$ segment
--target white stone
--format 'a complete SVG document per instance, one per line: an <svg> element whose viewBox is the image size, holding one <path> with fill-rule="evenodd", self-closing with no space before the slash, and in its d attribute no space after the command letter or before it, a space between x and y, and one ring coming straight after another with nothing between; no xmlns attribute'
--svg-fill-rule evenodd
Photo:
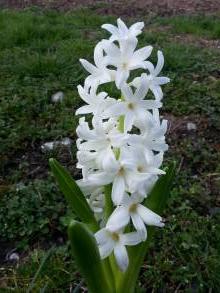
<svg viewBox="0 0 220 293"><path fill-rule="evenodd" d="M44 143L42 146L41 144L41 150L44 151L52 151L54 148L55 142L47 142L48 143Z"/></svg>
<svg viewBox="0 0 220 293"><path fill-rule="evenodd" d="M70 146L72 143L71 139L67 137L68 138L64 138L60 143L62 145L66 146Z"/></svg>
<svg viewBox="0 0 220 293"><path fill-rule="evenodd" d="M57 103L58 102L62 102L62 101L64 97L64 93L61 91L56 92L58 93L53 94L51 98L52 102Z"/></svg>
<svg viewBox="0 0 220 293"><path fill-rule="evenodd" d="M59 146L63 146L67 147L71 146L72 142L72 140L71 139L67 137L62 140L58 141L47 142L42 145L41 146L41 150L44 152L48 151L52 151L53 150Z"/></svg>
<svg viewBox="0 0 220 293"><path fill-rule="evenodd" d="M198 129L197 128L196 124L191 122L188 122L187 125L187 130L190 131Z"/></svg>
<svg viewBox="0 0 220 293"><path fill-rule="evenodd" d="M8 258L9 261L17 261L15 262L19 261L20 257L19 257L18 253L13 253L9 255Z"/></svg>

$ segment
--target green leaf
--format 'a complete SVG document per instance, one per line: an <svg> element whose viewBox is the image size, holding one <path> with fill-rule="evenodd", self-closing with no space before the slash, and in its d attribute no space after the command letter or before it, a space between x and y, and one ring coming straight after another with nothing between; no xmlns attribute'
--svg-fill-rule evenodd
<svg viewBox="0 0 220 293"><path fill-rule="evenodd" d="M58 183L60 188L64 195L68 203L77 216L93 230L95 231L99 228L93 212L87 202L85 197L79 187L76 183L72 178L70 174L66 171L64 167L59 164L55 159L50 159L49 162L52 171Z"/></svg>
<svg viewBox="0 0 220 293"><path fill-rule="evenodd" d="M117 285L116 283L117 292L122 293L122 292L131 293L135 293L135 287L141 266L142 264L151 240L153 236L155 229L154 227L147 227L148 236L146 241L132 248L129 248L129 266L126 272L123 275L119 270L117 273ZM176 164L174 162L167 170L165 175L160 177L150 194L143 204L157 213L161 213L165 207L168 198L171 185L174 177Z"/></svg>
<svg viewBox="0 0 220 293"><path fill-rule="evenodd" d="M169 193L171 185L172 184L175 173L176 164L177 163L173 162L166 171L166 175L161 176L153 188L151 192L147 198L145 199L144 204L146 206L150 209L157 213L161 213L165 207L168 199L169 197Z"/></svg>
<svg viewBox="0 0 220 293"><path fill-rule="evenodd" d="M72 221L69 226L68 232L72 250L73 256L74 256L79 269L87 284L90 293L108 293L113 292L114 284L108 283L108 274L105 275L105 270L104 265L101 261L97 245L94 237L90 231L86 228L84 224L76 221Z"/></svg>

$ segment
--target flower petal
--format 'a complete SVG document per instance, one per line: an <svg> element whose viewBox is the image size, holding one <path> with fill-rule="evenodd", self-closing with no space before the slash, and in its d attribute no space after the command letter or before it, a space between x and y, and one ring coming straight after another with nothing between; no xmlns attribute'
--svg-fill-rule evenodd
<svg viewBox="0 0 220 293"><path fill-rule="evenodd" d="M141 106L145 109L149 109L160 108L162 105L163 104L158 101L152 100L144 100L139 102Z"/></svg>
<svg viewBox="0 0 220 293"><path fill-rule="evenodd" d="M92 113L94 110L95 112L95 110L94 106L90 105L85 105L77 109L78 110L74 113L77 115L86 114Z"/></svg>
<svg viewBox="0 0 220 293"><path fill-rule="evenodd" d="M102 117L105 118L112 117L116 117L124 114L126 111L125 103L123 102L119 102L115 103L115 104L111 106L103 112Z"/></svg>
<svg viewBox="0 0 220 293"><path fill-rule="evenodd" d="M122 55L126 60L130 60L131 62L131 58L133 58L134 51L137 45L138 41L136 38L128 38L130 39L122 40L121 39L120 46L122 51Z"/></svg>
<svg viewBox="0 0 220 293"><path fill-rule="evenodd" d="M137 36L142 33L142 29L144 28L144 22L138 22L130 26L129 30L133 36Z"/></svg>
<svg viewBox="0 0 220 293"><path fill-rule="evenodd" d="M114 248L114 253L116 261L119 267L122 272L125 272L128 266L129 262L127 251L125 247L126 246L120 245L122 244L117 244Z"/></svg>
<svg viewBox="0 0 220 293"><path fill-rule="evenodd" d="M95 46L94 53L94 61L96 65L98 68L103 67L104 67L104 58L103 53L102 42L100 42Z"/></svg>
<svg viewBox="0 0 220 293"><path fill-rule="evenodd" d="M145 47L140 49L134 52L132 59L132 63L138 63L143 61L147 59L150 55L152 51L153 47L151 46L147 46Z"/></svg>
<svg viewBox="0 0 220 293"><path fill-rule="evenodd" d="M124 245L133 246L138 244L143 241L143 238L142 238L140 233L136 232L130 232L132 233L128 233L121 235L121 241L122 241Z"/></svg>
<svg viewBox="0 0 220 293"><path fill-rule="evenodd" d="M98 245L103 245L110 240L109 239L107 232L105 228L104 228L100 230L94 234L94 236L96 240Z"/></svg>
<svg viewBox="0 0 220 293"><path fill-rule="evenodd" d="M135 115L133 111L128 111L126 114L124 122L125 131L130 131L133 125L135 119Z"/></svg>
<svg viewBox="0 0 220 293"><path fill-rule="evenodd" d="M110 241L107 242L103 245L99 246L99 250L101 258L102 259L103 259L109 256L113 250L114 248L114 242L110 240Z"/></svg>
<svg viewBox="0 0 220 293"><path fill-rule="evenodd" d="M125 190L125 182L123 177L121 176L116 176L114 179L112 189L112 200L115 205L119 205L121 202L122 201Z"/></svg>
<svg viewBox="0 0 220 293"><path fill-rule="evenodd" d="M135 92L135 95L136 99L143 100L146 95L148 91L149 87L148 84L148 80L145 75L142 75L140 79L140 83L138 87Z"/></svg>
<svg viewBox="0 0 220 293"><path fill-rule="evenodd" d="M106 172L97 172L99 173L91 174L88 176L88 180L92 183L91 184L97 185L101 185L100 186L108 184L112 182L113 178L112 178L113 176Z"/></svg>
<svg viewBox="0 0 220 293"><path fill-rule="evenodd" d="M170 82L170 78L164 77L155 77L155 81L158 85L162 85L166 84Z"/></svg>
<svg viewBox="0 0 220 293"><path fill-rule="evenodd" d="M159 86L155 84L156 85L152 84L154 85L150 85L150 88L154 95L156 99L156 100L160 100L159 101L163 98L163 93L160 86Z"/></svg>
<svg viewBox="0 0 220 293"><path fill-rule="evenodd" d="M123 206L121 206L116 208L109 218L106 225L106 228L112 231L116 231L123 228L129 223L130 217L129 213L127 208Z"/></svg>
<svg viewBox="0 0 220 293"><path fill-rule="evenodd" d="M136 230L139 231L142 240L146 240L147 236L147 231L144 223L142 219L139 214L135 213L134 213L129 214L131 215L132 222Z"/></svg>
<svg viewBox="0 0 220 293"><path fill-rule="evenodd" d="M113 35L117 35L118 34L118 30L117 27L113 26L115 25L108 24L104 24L100 27L106 30L112 34Z"/></svg>
<svg viewBox="0 0 220 293"><path fill-rule="evenodd" d="M162 221L162 218L158 215L149 209L144 206L140 204L139 204L137 208L137 211L140 216L144 222L148 225L158 226L159 227L163 227L165 225Z"/></svg>
<svg viewBox="0 0 220 293"><path fill-rule="evenodd" d="M93 75L97 73L97 68L92 64L86 60L85 59L81 59L79 60L83 66L89 73Z"/></svg>
<svg viewBox="0 0 220 293"><path fill-rule="evenodd" d="M160 72L162 69L164 65L164 57L162 51L158 51L157 53L158 61L156 66L154 70L154 75L157 76Z"/></svg>
<svg viewBox="0 0 220 293"><path fill-rule="evenodd" d="M117 68L115 79L116 84L117 88L121 88L122 84L127 81L127 80L129 76L129 72L128 70L124 70L120 68Z"/></svg>
<svg viewBox="0 0 220 293"><path fill-rule="evenodd" d="M121 33L126 35L128 31L128 29L124 22L119 18L117 20L118 27L121 32Z"/></svg>

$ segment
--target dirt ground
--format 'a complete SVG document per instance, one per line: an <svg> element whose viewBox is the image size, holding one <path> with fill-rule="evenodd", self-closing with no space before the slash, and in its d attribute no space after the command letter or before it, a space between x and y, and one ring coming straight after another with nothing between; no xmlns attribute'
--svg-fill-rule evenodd
<svg viewBox="0 0 220 293"><path fill-rule="evenodd" d="M220 14L220 0L162 0L158 1L152 0L129 0L131 1L119 0L114 1L108 0L101 1L99 0L0 0L0 8L18 8L20 9L32 6L37 6L56 9L61 10L69 10L81 7L87 7L85 6L93 7L97 11L104 14L111 14L133 16L138 15L142 15L151 13L161 15L189 14L202 13L209 14L219 12Z"/></svg>

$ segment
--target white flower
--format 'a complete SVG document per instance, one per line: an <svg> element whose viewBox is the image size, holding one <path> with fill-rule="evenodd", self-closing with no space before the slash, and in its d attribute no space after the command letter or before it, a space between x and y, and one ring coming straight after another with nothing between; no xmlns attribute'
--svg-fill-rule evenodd
<svg viewBox="0 0 220 293"><path fill-rule="evenodd" d="M127 135L119 132L117 128L117 121L112 118L105 122L104 122L97 117L92 120L93 129L91 131L87 122L85 122L83 118L80 121L79 125L76 130L79 138L77 141L77 146L79 150L77 154L80 164L83 165L82 161L86 162L85 159L90 162L94 163L94 169L103 168L114 156L114 148L119 148L126 144L127 139ZM89 157L91 160L86 159Z"/></svg>
<svg viewBox="0 0 220 293"><path fill-rule="evenodd" d="M106 30L108 31L112 34L110 38L110 42L111 40L112 42L116 40L120 41L121 40L130 38L134 38L143 32L142 31L142 30L144 26L144 22L138 22L134 24L129 28L127 27L123 21L119 18L117 20L117 26L116 26L109 24L103 24L101 27Z"/></svg>
<svg viewBox="0 0 220 293"><path fill-rule="evenodd" d="M131 219L134 226L136 230L140 232L145 241L147 237L147 231L145 225L155 226L162 227L165 225L164 224L161 217L140 203L142 202L143 198L138 196L137 194L133 194L129 197L125 192L121 205L116 208L108 220L107 225L106 223L106 228L112 231L121 229L125 227L129 223Z"/></svg>
<svg viewBox="0 0 220 293"><path fill-rule="evenodd" d="M109 117L125 115L124 121L125 131L131 130L135 120L145 119L144 118L146 115L148 109L153 109L163 106L159 101L151 100L144 100L148 90L148 85L146 81L146 77L142 76L140 79L140 82L135 92L133 94L132 88L128 84L124 84L121 89L123 97L123 100L111 106L104 111L103 117Z"/></svg>
<svg viewBox="0 0 220 293"><path fill-rule="evenodd" d="M152 46L147 46L136 51L135 51L137 44L137 39L127 39L120 42L120 48L113 43L108 40L102 40L103 48L106 53L106 64L116 67L115 82L117 87L120 88L123 83L127 81L131 70L142 68L146 68L146 60L150 55L152 51Z"/></svg>
<svg viewBox="0 0 220 293"><path fill-rule="evenodd" d="M98 245L101 258L103 259L107 257L113 252L117 263L121 271L125 272L127 268L129 263L129 260L126 248L125 246L132 246L136 245L142 241L141 235L137 232L134 232L123 234L122 231L114 231L114 232L105 228L104 228L95 233L95 237Z"/></svg>
<svg viewBox="0 0 220 293"><path fill-rule="evenodd" d="M78 92L80 96L88 105L85 105L76 110L76 115L83 114L87 114L91 113L94 115L98 115L106 108L115 103L115 99L109 98L107 93L105 92L101 92L97 94L97 85L95 82L95 84L88 88L84 88L80 85L78 85Z"/></svg>
<svg viewBox="0 0 220 293"><path fill-rule="evenodd" d="M92 192L87 200L90 206L96 215L96 218L99 219L102 217L104 210L105 201L104 196L104 192L103 188L97 188Z"/></svg>
<svg viewBox="0 0 220 293"><path fill-rule="evenodd" d="M125 147L120 149L120 157L117 161L114 155L110 156L105 160L105 164L103 165L103 169L93 173L90 173L87 178L91 183L93 185L102 186L107 184L112 183L112 200L115 205L119 205L123 198L124 192L127 191L132 193L136 192L143 196L147 196L147 194L151 189L153 184L157 178L157 175L166 173L158 168L161 165L163 157L163 153L161 153L154 155L152 151L147 151L146 149L144 153L141 149L130 147Z"/></svg>
<svg viewBox="0 0 220 293"><path fill-rule="evenodd" d="M135 120L134 125L140 130L140 134L139 135L135 134L131 134L128 139L128 143L133 146L136 146L159 152L161 151L163 152L167 150L168 146L165 141L165 134L167 130L167 120L162 120L162 122L160 122L159 112L158 109L153 109L153 113L147 112L146 115Z"/></svg>
<svg viewBox="0 0 220 293"><path fill-rule="evenodd" d="M123 197L124 193L128 186L128 177L134 167L134 165L130 158L123 155L123 149L121 149L120 154L120 160L116 160L115 156L110 157L110 156L105 160L105 164L103 166L103 170L99 170L99 171L89 175L88 179L91 183L91 184L99 186L108 185L106 184L112 183L112 193L111 195L113 203L116 205L120 204Z"/></svg>
<svg viewBox="0 0 220 293"><path fill-rule="evenodd" d="M158 168L161 166L163 159L163 151L155 155L151 150L145 149L137 147L133 147L129 146L131 147L124 148L123 156L126 158L130 158L130 164L132 167L132 172L128 173L126 178L128 186L128 191L132 193L137 193L146 198L148 192L150 191L158 176L159 175L165 174L165 172Z"/></svg>
<svg viewBox="0 0 220 293"><path fill-rule="evenodd" d="M106 61L105 63L106 58L103 51L102 41L96 45L96 46L94 50L94 58L95 66L86 60L84 59L80 59L80 61L83 66L90 74L86 79L85 82L85 87L88 88L92 85L95 84L100 84L112 81L114 78L114 71L106 68Z"/></svg>
<svg viewBox="0 0 220 293"><path fill-rule="evenodd" d="M162 69L164 64L164 60L163 53L160 51L157 52L158 60L156 67L154 68L153 64L150 62L149 61L145 62L146 66L146 67L149 71L150 74L143 73L142 75L146 77L150 90L152 91L154 95L157 100L161 100L163 96L163 93L161 89L161 85L163 85L171 81L170 80L170 79L166 77L158 77L158 75ZM138 77L134 79L131 84L135 86L136 87L138 87L140 82L141 82L141 77Z"/></svg>

